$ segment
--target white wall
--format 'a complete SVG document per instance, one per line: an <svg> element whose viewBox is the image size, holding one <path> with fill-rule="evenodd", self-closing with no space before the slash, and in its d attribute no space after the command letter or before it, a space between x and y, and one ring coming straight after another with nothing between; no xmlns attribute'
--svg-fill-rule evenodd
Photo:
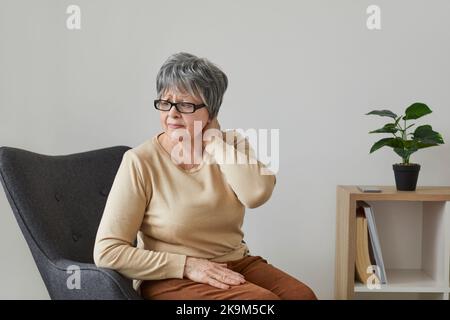
<svg viewBox="0 0 450 320"><path fill-rule="evenodd" d="M391 164L399 160L391 150L381 150L369 156L368 151L376 138L367 131L383 126L385 119L363 116L366 112L378 108L387 108L400 113L412 102L423 101L435 112L418 122L432 124L449 144L417 153L411 160L423 164L418 185L450 185L450 90L449 1L331 1L129 1L43 0L33 1L0 0L0 145L17 147L45 154L64 154L123 144L134 146L160 131L157 113L152 107L157 69L171 53L186 51L208 58L222 67L229 77L230 83L219 117L223 128L280 128L280 169L275 192L268 204L247 212L244 229L246 239L253 253L263 255L272 263L310 285L322 299L334 298L335 188L337 184L394 184ZM0 298L49 298L5 197L2 191L0 197ZM82 11L82 30L68 31L65 25L68 4L78 4ZM366 7L374 3L381 7L382 30L370 32L366 27Z"/></svg>

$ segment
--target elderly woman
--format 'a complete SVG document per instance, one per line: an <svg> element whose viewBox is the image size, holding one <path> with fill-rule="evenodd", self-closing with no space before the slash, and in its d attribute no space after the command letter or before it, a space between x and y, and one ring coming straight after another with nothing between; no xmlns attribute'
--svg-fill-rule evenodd
<svg viewBox="0 0 450 320"><path fill-rule="evenodd" d="M124 153L123 158L110 191L95 241L94 260L97 266L116 270L133 281L134 288L146 299L316 299L315 294L308 286L269 263L260 256L252 255L243 238L242 224L246 207L253 208L260 206L270 198L276 182L275 174L261 174L266 167L256 159L247 139L233 130L231 139L221 131L217 117L228 83L227 76L215 65L206 59L186 53L178 53L169 57L158 72L156 85L158 98L153 104L159 112L162 132ZM246 155L247 162L228 160L239 155ZM137 238L137 246L132 245Z"/></svg>

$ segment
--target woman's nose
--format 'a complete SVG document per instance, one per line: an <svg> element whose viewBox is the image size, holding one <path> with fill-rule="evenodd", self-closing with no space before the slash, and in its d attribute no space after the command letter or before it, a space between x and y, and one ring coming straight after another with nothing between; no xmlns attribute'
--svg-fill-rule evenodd
<svg viewBox="0 0 450 320"><path fill-rule="evenodd" d="M170 110L169 111L169 116L174 117L179 117L181 116L179 112L178 111L175 106L172 106Z"/></svg>

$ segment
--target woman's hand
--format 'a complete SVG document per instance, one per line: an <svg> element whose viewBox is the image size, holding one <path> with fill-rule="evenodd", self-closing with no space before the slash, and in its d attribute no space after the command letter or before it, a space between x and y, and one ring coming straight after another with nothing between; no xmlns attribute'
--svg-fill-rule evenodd
<svg viewBox="0 0 450 320"><path fill-rule="evenodd" d="M220 125L218 121L217 117L216 117L209 121L209 123L204 127L203 131L206 132L206 130L211 129L215 129L220 130Z"/></svg>
<svg viewBox="0 0 450 320"><path fill-rule="evenodd" d="M216 117L211 120L208 123L203 129L202 134L202 141L203 149L210 143L214 136L219 137L217 138L222 138L222 134L219 122L218 121L217 117ZM210 129L214 129L216 130L210 130L214 132L209 132L208 134L204 134Z"/></svg>
<svg viewBox="0 0 450 320"><path fill-rule="evenodd" d="M183 276L193 281L207 284L222 289L228 289L230 285L239 285L245 282L244 276L227 268L226 263L217 263L204 259L191 257L187 257Z"/></svg>

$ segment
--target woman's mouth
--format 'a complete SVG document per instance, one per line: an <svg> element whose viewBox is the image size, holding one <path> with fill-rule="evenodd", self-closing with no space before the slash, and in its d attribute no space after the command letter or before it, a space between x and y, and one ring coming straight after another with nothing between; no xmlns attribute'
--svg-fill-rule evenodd
<svg viewBox="0 0 450 320"><path fill-rule="evenodd" d="M181 125L168 124L168 128L173 129L183 128L185 126Z"/></svg>

